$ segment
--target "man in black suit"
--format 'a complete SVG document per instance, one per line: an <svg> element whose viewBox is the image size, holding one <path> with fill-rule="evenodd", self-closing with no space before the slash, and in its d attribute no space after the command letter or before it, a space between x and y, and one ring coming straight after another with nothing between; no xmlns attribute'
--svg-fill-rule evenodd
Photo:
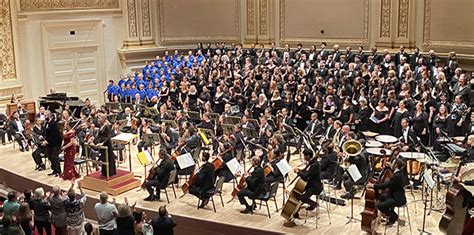
<svg viewBox="0 0 474 235"><path fill-rule="evenodd" d="M202 155L201 159L204 163L194 177L196 177L196 183L190 187L189 192L190 194L194 195L202 201L198 208L203 208L208 204L210 196L206 192L214 187L215 176L214 171L215 173L214 165L208 161L210 156L209 153L205 152Z"/></svg>
<svg viewBox="0 0 474 235"><path fill-rule="evenodd" d="M367 152L363 149L359 155L349 157L348 160L349 166L351 165L355 165L360 173L362 177L357 181L355 183L354 181L348 172L344 173L343 176L343 182L346 193L340 197L346 199L351 199L357 192L353 187L354 184L358 185L362 185L363 184L367 181L368 170L368 166L367 159L368 159ZM366 141L363 139L359 140L363 148L365 147Z"/></svg>
<svg viewBox="0 0 474 235"><path fill-rule="evenodd" d="M380 201L378 208L382 213L389 217L387 225L392 225L398 220L398 216L395 212L393 208L402 206L406 204L406 199L403 180L405 176L403 175L405 170L405 164L403 160L397 159L395 166L391 166L394 170L394 174L389 181L381 184L374 184L376 185L369 184L368 187L370 188L374 188L375 190L388 189L388 192L381 195L379 199Z"/></svg>
<svg viewBox="0 0 474 235"><path fill-rule="evenodd" d="M175 169L174 166L173 161L169 158L167 153L165 149L160 149L159 153L159 157L161 160L160 164L156 167L155 171L156 173L153 179L145 181L144 186L150 195L143 200L148 201L160 200L160 190L167 185L170 175L171 171ZM155 196L153 187L156 187L157 193Z"/></svg>
<svg viewBox="0 0 474 235"><path fill-rule="evenodd" d="M311 120L307 127L305 128L304 133L306 133L311 138L312 138L323 133L323 127L322 123L318 120L318 114L316 113L312 113L311 116ZM303 137L300 137L298 142L297 149L293 154L299 154L299 148L300 150L303 143Z"/></svg>
<svg viewBox="0 0 474 235"><path fill-rule="evenodd" d="M18 144L21 152L28 151L29 151L29 147L23 134L24 129L23 124L20 118L18 111L14 111L12 114L12 117L8 124L9 133L13 136L15 140Z"/></svg>
<svg viewBox="0 0 474 235"><path fill-rule="evenodd" d="M45 111L46 120L45 129L45 140L41 144L42 146L46 146L47 155L51 163L51 167L53 171L49 175L53 175L57 177L61 174L61 170L59 156L60 147L62 143L61 132L60 134L59 126L53 114L49 111Z"/></svg>
<svg viewBox="0 0 474 235"><path fill-rule="evenodd" d="M395 63L398 67L399 64L401 64L401 60L402 58L406 58L406 61L409 61L409 57L408 53L405 52L405 47L402 45L401 45L399 50L400 51L395 54Z"/></svg>
<svg viewBox="0 0 474 235"><path fill-rule="evenodd" d="M406 118L401 119L402 135L400 139L402 143L403 141L404 145L401 150L405 152L410 151L415 151L415 149L418 145L417 137L415 132L409 125L409 120Z"/></svg>
<svg viewBox="0 0 474 235"><path fill-rule="evenodd" d="M265 188L265 179L263 169L260 164L261 161L259 157L256 156L251 159L252 165L254 169L252 173L243 175L242 177L246 177L245 180L247 184L247 187L239 191L237 194L240 204L245 205L245 209L240 212L245 214L252 213L255 206L255 198L259 196L264 192ZM249 197L252 201L252 205L249 205L244 197Z"/></svg>
<svg viewBox="0 0 474 235"><path fill-rule="evenodd" d="M107 120L105 113L98 113L98 118L99 130L96 138L92 137L88 140L91 141L96 145L99 145L108 147L107 151L108 159L108 166L109 176L115 175L116 173L115 155L113 151L113 146L111 140L112 133L112 129L111 125ZM100 155L99 159L103 162L107 162L105 149L100 149ZM101 168L101 172L102 176L107 176L107 169L104 164Z"/></svg>
<svg viewBox="0 0 474 235"><path fill-rule="evenodd" d="M336 172L336 167L338 163L337 155L334 151L334 145L331 143L326 146L326 154L321 157L320 162L321 175L322 179L332 180L335 176Z"/></svg>
<svg viewBox="0 0 474 235"><path fill-rule="evenodd" d="M302 170L295 168L294 170L301 179L307 183L305 187L304 192L300 197L300 201L310 205L305 210L314 210L318 204L316 202L310 199L313 195L319 195L323 190L323 185L321 181L321 170L320 165L317 158L313 158L313 152L308 149L303 150L304 160L307 162L307 166ZM299 218L299 212L295 212L294 218Z"/></svg>

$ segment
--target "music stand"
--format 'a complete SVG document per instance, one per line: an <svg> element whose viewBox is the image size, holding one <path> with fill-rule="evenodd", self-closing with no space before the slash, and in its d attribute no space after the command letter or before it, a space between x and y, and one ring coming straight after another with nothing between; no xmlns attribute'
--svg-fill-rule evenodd
<svg viewBox="0 0 474 235"><path fill-rule="evenodd" d="M189 118L191 120L199 120L201 119L200 114L199 112L193 111L187 111L186 114Z"/></svg>
<svg viewBox="0 0 474 235"><path fill-rule="evenodd" d="M178 125L176 121L174 120L162 120L162 124L163 123L167 124L174 129L178 128Z"/></svg>
<svg viewBox="0 0 474 235"><path fill-rule="evenodd" d="M244 128L246 127L242 128L243 135L248 139L252 139L257 137L257 133L255 129L249 128Z"/></svg>
<svg viewBox="0 0 474 235"><path fill-rule="evenodd" d="M234 125L239 124L241 119L239 118L241 117L233 116L228 116L224 118L224 123L226 124L230 124Z"/></svg>
<svg viewBox="0 0 474 235"><path fill-rule="evenodd" d="M222 124L223 132L226 135L232 134L234 130L234 125L230 124Z"/></svg>
<svg viewBox="0 0 474 235"><path fill-rule="evenodd" d="M282 124L286 131L290 133L292 136L296 136L296 134L294 128L288 125L283 123L284 124Z"/></svg>
<svg viewBox="0 0 474 235"><path fill-rule="evenodd" d="M216 123L218 122L220 115L216 113L208 113L209 118Z"/></svg>
<svg viewBox="0 0 474 235"><path fill-rule="evenodd" d="M179 111L175 110L167 110L167 112L170 116L175 117L176 117L176 113Z"/></svg>
<svg viewBox="0 0 474 235"><path fill-rule="evenodd" d="M119 120L120 129L124 128L127 124L128 122L128 120L126 119L122 119L124 120Z"/></svg>
<svg viewBox="0 0 474 235"><path fill-rule="evenodd" d="M127 107L130 108L131 111L135 111L133 104L134 103L121 103L121 106L122 110L125 110Z"/></svg>
<svg viewBox="0 0 474 235"><path fill-rule="evenodd" d="M109 114L106 116L107 120L111 123L114 123L115 122L117 118L117 114Z"/></svg>
<svg viewBox="0 0 474 235"><path fill-rule="evenodd" d="M118 102L106 102L105 105L108 109L112 111L113 110L120 110L120 103Z"/></svg>
<svg viewBox="0 0 474 235"><path fill-rule="evenodd" d="M260 125L258 120L256 119L250 119L249 117L248 121L255 127L253 128L258 128Z"/></svg>

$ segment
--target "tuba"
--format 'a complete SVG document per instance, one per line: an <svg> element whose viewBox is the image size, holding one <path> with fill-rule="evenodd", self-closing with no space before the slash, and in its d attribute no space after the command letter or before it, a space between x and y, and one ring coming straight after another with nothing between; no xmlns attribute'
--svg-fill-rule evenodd
<svg viewBox="0 0 474 235"><path fill-rule="evenodd" d="M350 156L355 156L360 154L362 150L362 145L359 141L355 140L348 140L350 141L346 141L342 146L342 150L345 155Z"/></svg>
<svg viewBox="0 0 474 235"><path fill-rule="evenodd" d="M349 158L349 157L356 156L360 154L362 150L362 145L359 141L355 140L350 140L346 142L342 145L343 158L342 156L343 169L348 167L347 162Z"/></svg>

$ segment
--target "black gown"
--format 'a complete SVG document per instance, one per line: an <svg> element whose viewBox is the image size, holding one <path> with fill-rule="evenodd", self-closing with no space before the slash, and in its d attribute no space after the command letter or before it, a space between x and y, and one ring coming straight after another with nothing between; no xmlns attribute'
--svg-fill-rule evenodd
<svg viewBox="0 0 474 235"><path fill-rule="evenodd" d="M108 147L108 160L109 176L112 176L116 174L116 162L115 164L116 157L113 151L113 146L111 141L112 133L112 129L110 124L104 124L99 130L97 137L97 138L94 139L94 144L100 144L100 143L104 146ZM105 150L102 149L98 152L100 152L100 158L99 156L100 161L105 162L106 160L106 155ZM106 176L107 175L106 171L107 168L103 165L101 168L101 172L102 176Z"/></svg>
<svg viewBox="0 0 474 235"><path fill-rule="evenodd" d="M398 138L402 135L402 133L401 120L404 118L409 118L410 116L408 110L405 109L405 111L401 113L397 111L394 112L394 115L392 121L392 125L393 135Z"/></svg>

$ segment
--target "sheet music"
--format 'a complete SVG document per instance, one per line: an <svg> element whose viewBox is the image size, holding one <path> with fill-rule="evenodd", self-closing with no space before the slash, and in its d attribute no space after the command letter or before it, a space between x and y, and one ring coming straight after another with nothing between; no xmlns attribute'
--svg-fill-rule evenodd
<svg viewBox="0 0 474 235"><path fill-rule="evenodd" d="M240 164L236 158L233 158L233 159L227 162L226 164L229 169L233 175L237 175L235 174L239 172L243 169L242 168Z"/></svg>
<svg viewBox="0 0 474 235"><path fill-rule="evenodd" d="M356 182L360 179L362 178L362 176L356 165L353 164L349 166L347 170L353 181Z"/></svg>
<svg viewBox="0 0 474 235"><path fill-rule="evenodd" d="M187 168L191 166L195 165L195 163L190 153L186 153L186 154L181 155L176 158L176 162L177 161L180 168L183 169Z"/></svg>
<svg viewBox="0 0 474 235"><path fill-rule="evenodd" d="M150 150L145 150L147 151L144 151L146 157L148 161L148 164L155 162L154 161L153 157L149 151Z"/></svg>
<svg viewBox="0 0 474 235"><path fill-rule="evenodd" d="M374 116L372 116L371 115L370 120L375 123L379 123L381 121Z"/></svg>
<svg viewBox="0 0 474 235"><path fill-rule="evenodd" d="M120 133L120 134L112 138L111 139L112 142L117 141L115 142L128 143L139 136L135 135L137 134L127 133Z"/></svg>
<svg viewBox="0 0 474 235"><path fill-rule="evenodd" d="M427 184L430 189L433 189L434 185L435 187L435 182L432 177L431 174L432 173L431 170L426 170L423 175L423 177L425 180Z"/></svg>
<svg viewBox="0 0 474 235"><path fill-rule="evenodd" d="M290 165L289 164L286 159L283 159L279 161L276 165L283 176L287 175L292 169Z"/></svg>

